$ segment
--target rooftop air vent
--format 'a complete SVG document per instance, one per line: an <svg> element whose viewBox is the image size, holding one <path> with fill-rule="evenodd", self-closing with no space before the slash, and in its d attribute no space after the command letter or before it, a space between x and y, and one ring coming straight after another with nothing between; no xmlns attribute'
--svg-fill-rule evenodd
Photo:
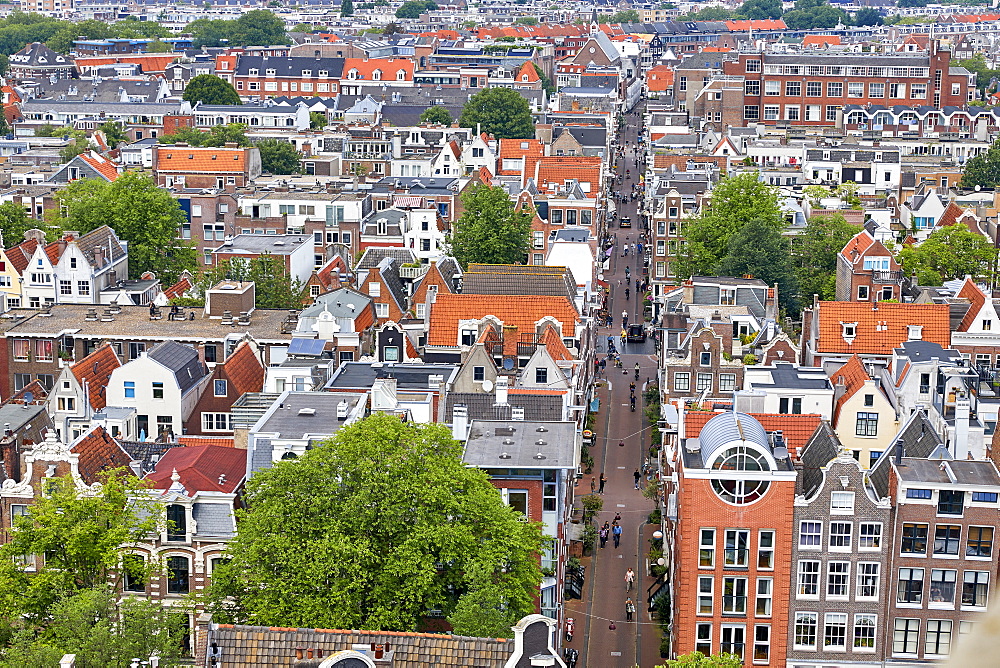
<svg viewBox="0 0 1000 668"><path fill-rule="evenodd" d="M506 452L502 452L499 456L499 458L503 460L507 460L511 459L511 455L510 454Z"/></svg>
<svg viewBox="0 0 1000 668"><path fill-rule="evenodd" d="M303 416L312 416L316 414L316 408L302 408L298 411L298 415Z"/></svg>
<svg viewBox="0 0 1000 668"><path fill-rule="evenodd" d="M545 445L548 443L544 440L540 439L536 441L535 440L535 444L541 446Z"/></svg>
<svg viewBox="0 0 1000 668"><path fill-rule="evenodd" d="M546 459L546 456L540 452L536 453L533 457L533 459L538 460L542 460Z"/></svg>

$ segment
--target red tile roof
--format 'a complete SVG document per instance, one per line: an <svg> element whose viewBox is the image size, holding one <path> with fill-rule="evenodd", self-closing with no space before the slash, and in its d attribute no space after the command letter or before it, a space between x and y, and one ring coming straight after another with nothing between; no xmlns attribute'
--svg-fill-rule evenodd
<svg viewBox="0 0 1000 668"><path fill-rule="evenodd" d="M842 406L863 387L870 377L860 358L855 354L842 366L830 375L831 383L835 386L843 386L843 393L837 400L834 407L832 425L836 428Z"/></svg>
<svg viewBox="0 0 1000 668"><path fill-rule="evenodd" d="M30 239L24 241L17 245L5 250L6 254L9 260L19 274L23 274L28 265L33 254L38 245L36 240Z"/></svg>
<svg viewBox="0 0 1000 668"><path fill-rule="evenodd" d="M805 46L815 46L838 45L842 44L840 36L834 35L806 35L803 40L802 45Z"/></svg>
<svg viewBox="0 0 1000 668"><path fill-rule="evenodd" d="M183 276L175 284L164 290L164 296L169 300L180 297L183 297L187 291L195 286L188 276Z"/></svg>
<svg viewBox="0 0 1000 668"><path fill-rule="evenodd" d="M188 146L164 145L155 147L156 155L156 170L163 172L224 173L244 173L247 166L247 149L243 148L194 147Z"/></svg>
<svg viewBox="0 0 1000 668"><path fill-rule="evenodd" d="M414 65L413 61L405 58L346 58L343 66L344 78L348 80L348 73L352 70L357 70L359 79L366 81L373 81L373 73L379 69L382 81L413 81ZM397 79L397 74L400 70L404 71L404 79Z"/></svg>
<svg viewBox="0 0 1000 668"><path fill-rule="evenodd" d="M243 341L222 365L229 382L232 386L229 390L229 398L234 401L247 392L260 392L263 388L265 372L262 364L254 352L253 347L249 342Z"/></svg>
<svg viewBox="0 0 1000 668"><path fill-rule="evenodd" d="M769 432L781 430L790 454L795 459L799 450L806 444L822 421L822 416L817 414L766 414L750 413L749 415L758 421ZM692 438L697 437L704 426L711 418L716 416L719 412L705 411L685 411L684 422L685 438Z"/></svg>
<svg viewBox="0 0 1000 668"><path fill-rule="evenodd" d="M551 185L562 188L567 180L575 180L586 183L590 183L590 193L595 197L600 189L602 164L602 158L595 156L545 156L540 158L535 162L533 171L525 170L523 182L526 183L529 177L534 178L535 182L539 189L545 191L554 190Z"/></svg>
<svg viewBox="0 0 1000 668"><path fill-rule="evenodd" d="M563 342L562 338L556 329L550 324L544 327L539 343L544 344L549 355L556 361L569 361L575 359Z"/></svg>
<svg viewBox="0 0 1000 668"><path fill-rule="evenodd" d="M88 485L99 480L99 474L103 471L127 466L132 461L132 457L123 449L116 439L101 426L97 426L80 438L71 448L71 452L78 455L79 474Z"/></svg>
<svg viewBox="0 0 1000 668"><path fill-rule="evenodd" d="M932 341L946 348L950 347L950 307L946 304L924 304L879 302L874 305L867 302L825 302L819 302L817 314L819 334L815 350L822 354L857 354L892 355L892 350L909 339L908 325L922 325L922 340ZM850 344L844 337L842 323L847 324L856 323L856 335Z"/></svg>
<svg viewBox="0 0 1000 668"><path fill-rule="evenodd" d="M516 81L520 82L525 81L533 83L541 80L531 61L525 61L515 76Z"/></svg>
<svg viewBox="0 0 1000 668"><path fill-rule="evenodd" d="M50 263L54 266L57 264L65 248L65 244L58 241L47 244L43 249Z"/></svg>
<svg viewBox="0 0 1000 668"><path fill-rule="evenodd" d="M221 447L227 447L231 448L235 447L235 442L233 437L218 437L196 436L179 436L177 440L182 445L192 447L209 445Z"/></svg>
<svg viewBox="0 0 1000 668"><path fill-rule="evenodd" d="M19 391L14 394L4 403L25 404L26 395L30 392L32 396L30 403L32 405L37 405L45 402L49 393L47 389L36 379L27 384Z"/></svg>
<svg viewBox="0 0 1000 668"><path fill-rule="evenodd" d="M937 227L943 227L955 224L959 218L964 213L964 209L958 205L954 201L950 201L945 209L942 213L937 222Z"/></svg>
<svg viewBox="0 0 1000 668"><path fill-rule="evenodd" d="M875 242L874 238L866 231L861 231L849 240L845 246L840 252L845 258L853 264Z"/></svg>
<svg viewBox="0 0 1000 668"><path fill-rule="evenodd" d="M970 278L966 278L961 289L955 297L968 299L970 303L970 307L966 312L961 323L957 329L964 332L967 331L975 320L986 301L986 295L975 284Z"/></svg>
<svg viewBox="0 0 1000 668"><path fill-rule="evenodd" d="M116 56L75 57L75 64L78 71L82 72L87 68L91 68L96 66L120 63L131 63L140 65L143 73L158 72L163 72L168 65L179 58L180 54L172 53L170 54L136 54Z"/></svg>
<svg viewBox="0 0 1000 668"><path fill-rule="evenodd" d="M145 477L151 481L153 489L167 490L172 483L172 472L176 469L180 477L180 482L189 495L202 491L209 491L229 493L234 492L244 479L246 471L246 451L238 448L209 445L170 448L157 463L155 470Z"/></svg>
<svg viewBox="0 0 1000 668"><path fill-rule="evenodd" d="M788 28L782 19L765 19L763 20L732 20L724 22L730 31L743 31L758 30L762 29L767 30L784 30Z"/></svg>
<svg viewBox="0 0 1000 668"><path fill-rule="evenodd" d="M519 175L527 173L533 174L535 162L544 155L544 146L541 141L530 139L499 139L499 174L506 175ZM523 166L519 169L503 169L503 162L505 160L523 159Z"/></svg>
<svg viewBox="0 0 1000 668"><path fill-rule="evenodd" d="M550 296L490 295L487 299L481 294L439 294L431 309L427 345L438 346L458 346L458 332L459 320L481 319L488 315L496 316L504 325L505 335L511 328L516 336L535 336L536 323L546 317L551 316L561 323L563 336L571 336L580 317L574 305L565 297Z"/></svg>
<svg viewBox="0 0 1000 668"><path fill-rule="evenodd" d="M113 181L118 178L119 174L117 167L113 162L95 152L91 152L79 155L82 160L93 168L100 174L109 181Z"/></svg>
<svg viewBox="0 0 1000 668"><path fill-rule="evenodd" d="M106 396L105 389L113 371L122 365L110 344L106 344L71 366L71 371L79 384L87 387L87 394L92 409L96 411L103 409L106 405Z"/></svg>

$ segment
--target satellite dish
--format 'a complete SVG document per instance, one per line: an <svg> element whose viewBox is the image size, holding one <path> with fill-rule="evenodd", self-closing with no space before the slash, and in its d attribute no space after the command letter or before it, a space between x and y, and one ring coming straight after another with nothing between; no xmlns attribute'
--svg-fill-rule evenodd
<svg viewBox="0 0 1000 668"><path fill-rule="evenodd" d="M482 381L482 387L485 392L490 392L493 388L493 382L487 379Z"/></svg>
<svg viewBox="0 0 1000 668"><path fill-rule="evenodd" d="M29 404L33 401L34 397L33 393L29 391L25 392L23 396L25 404Z"/></svg>
<svg viewBox="0 0 1000 668"><path fill-rule="evenodd" d="M514 361L510 358L505 358L503 361L503 368L508 371L513 370L514 366Z"/></svg>

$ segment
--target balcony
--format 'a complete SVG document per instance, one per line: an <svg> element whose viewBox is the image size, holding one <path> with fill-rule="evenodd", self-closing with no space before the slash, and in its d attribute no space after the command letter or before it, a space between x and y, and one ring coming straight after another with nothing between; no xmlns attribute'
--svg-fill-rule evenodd
<svg viewBox="0 0 1000 668"><path fill-rule="evenodd" d="M429 270L429 265L409 266L404 265L399 267L399 277L405 279L417 279L424 275Z"/></svg>
<svg viewBox="0 0 1000 668"><path fill-rule="evenodd" d="M903 276L901 271L897 270L872 270L871 274L873 283L886 284L898 284L902 282Z"/></svg>

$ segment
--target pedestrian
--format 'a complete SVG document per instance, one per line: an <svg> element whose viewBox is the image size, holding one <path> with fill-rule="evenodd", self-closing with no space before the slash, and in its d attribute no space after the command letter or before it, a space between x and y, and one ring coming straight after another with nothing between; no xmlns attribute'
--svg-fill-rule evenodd
<svg viewBox="0 0 1000 668"><path fill-rule="evenodd" d="M626 620L630 622L633 620L633 616L635 612L635 606L630 597L626 601L625 607L626 613Z"/></svg>
<svg viewBox="0 0 1000 668"><path fill-rule="evenodd" d="M639 485L641 477L641 473L639 469L637 468L634 472L635 489L639 490Z"/></svg>
<svg viewBox="0 0 1000 668"><path fill-rule="evenodd" d="M605 359L601 359L600 362L600 372L603 374L605 372L607 360Z"/></svg>
<svg viewBox="0 0 1000 668"><path fill-rule="evenodd" d="M614 517L613 523L616 524L620 522L622 520L620 512L616 512L615 519Z"/></svg>
<svg viewBox="0 0 1000 668"><path fill-rule="evenodd" d="M592 476L591 475L590 484L590 490L592 494L595 492L596 488L596 478Z"/></svg>
<svg viewBox="0 0 1000 668"><path fill-rule="evenodd" d="M629 567L625 575L625 579L626 587L627 591L631 591L634 584L635 579L635 575L634 571Z"/></svg>
<svg viewBox="0 0 1000 668"><path fill-rule="evenodd" d="M607 479L604 473L605 472L601 472L599 480L599 489L598 493L603 494L605 490L605 487Z"/></svg>
<svg viewBox="0 0 1000 668"><path fill-rule="evenodd" d="M622 528L620 524L614 524L612 528L612 533L614 541L614 547L617 549L619 546L622 532Z"/></svg>
<svg viewBox="0 0 1000 668"><path fill-rule="evenodd" d="M604 526L599 530L600 548L605 548L609 533L607 526Z"/></svg>

